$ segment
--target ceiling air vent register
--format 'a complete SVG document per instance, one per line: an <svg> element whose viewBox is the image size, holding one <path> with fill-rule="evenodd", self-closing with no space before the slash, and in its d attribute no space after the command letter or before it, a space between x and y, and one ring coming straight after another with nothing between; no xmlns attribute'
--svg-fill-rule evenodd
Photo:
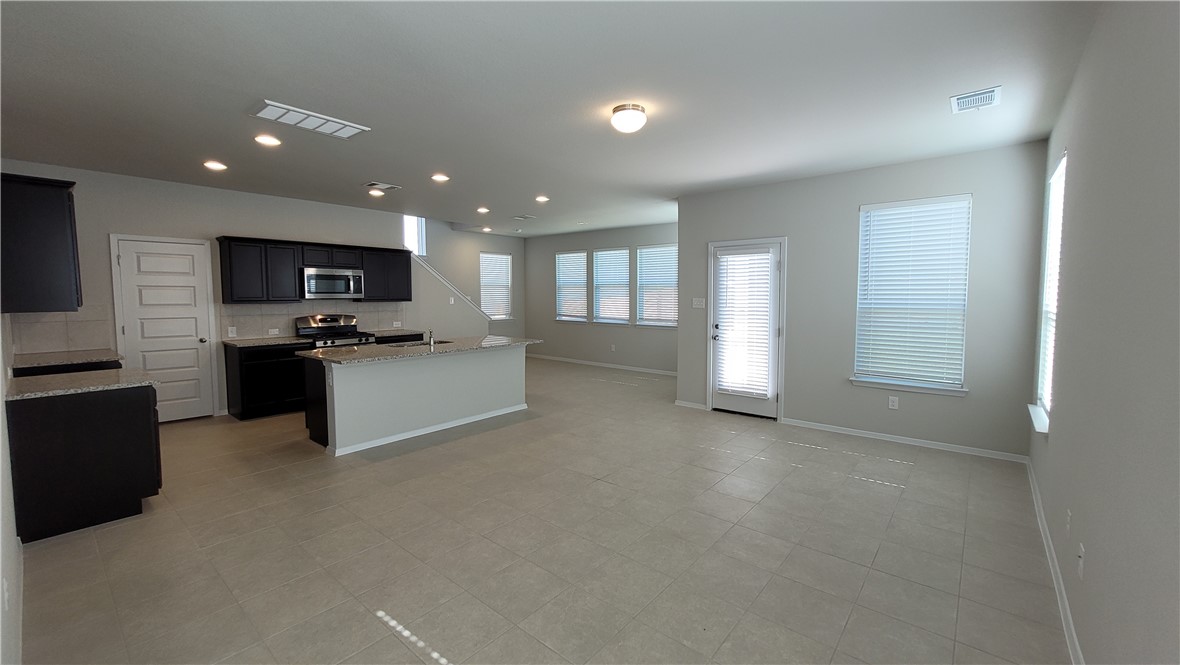
<svg viewBox="0 0 1180 665"><path fill-rule="evenodd" d="M252 115L265 119L313 131L321 134L343 139L347 139L361 132L370 131L371 128L310 111L268 100L264 100L264 106Z"/></svg>
<svg viewBox="0 0 1180 665"><path fill-rule="evenodd" d="M385 183L374 181L372 181L364 185L365 187L383 190L399 190L403 187L393 184Z"/></svg>
<svg viewBox="0 0 1180 665"><path fill-rule="evenodd" d="M997 105L1001 102L1001 85L990 88L954 96L950 98L950 102L952 113L956 114Z"/></svg>

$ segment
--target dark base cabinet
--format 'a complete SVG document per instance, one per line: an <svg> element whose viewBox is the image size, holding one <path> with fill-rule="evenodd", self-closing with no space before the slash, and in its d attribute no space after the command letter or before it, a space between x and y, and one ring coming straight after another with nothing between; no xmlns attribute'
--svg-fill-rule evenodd
<svg viewBox="0 0 1180 665"><path fill-rule="evenodd" d="M295 355L297 351L314 349L313 342L300 343L249 347L225 346L227 392L228 410L231 415L241 420L304 410L304 359Z"/></svg>
<svg viewBox="0 0 1180 665"><path fill-rule="evenodd" d="M157 494L162 485L155 389L150 386L137 387L7 401L7 411L16 529L18 536L26 543L142 513L142 499Z"/></svg>

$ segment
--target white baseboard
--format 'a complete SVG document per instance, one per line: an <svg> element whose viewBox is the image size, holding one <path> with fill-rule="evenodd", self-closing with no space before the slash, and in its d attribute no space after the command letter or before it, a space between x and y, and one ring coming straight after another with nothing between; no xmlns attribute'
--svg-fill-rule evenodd
<svg viewBox="0 0 1180 665"><path fill-rule="evenodd" d="M670 376L676 376L676 372L671 371L604 363L561 357L533 354L527 354L526 357L593 366L632 371Z"/></svg>
<svg viewBox="0 0 1180 665"><path fill-rule="evenodd" d="M1032 464L1028 463L1028 473L1038 522L1045 548L1059 605L1063 628L1066 637L1072 663L1076 665L1084 665L1084 661L1071 613L1060 568L1047 524L1047 520L1043 508L1041 497Z"/></svg>
<svg viewBox="0 0 1180 665"><path fill-rule="evenodd" d="M685 401L679 400L674 401L674 405L690 408L703 410L707 410L706 404Z"/></svg>
<svg viewBox="0 0 1180 665"><path fill-rule="evenodd" d="M807 428L878 439L893 442L966 454L1028 464L1029 460L1028 456L940 442L841 427L787 418L780 418L778 422Z"/></svg>
<svg viewBox="0 0 1180 665"><path fill-rule="evenodd" d="M342 448L328 447L328 453L336 457L372 448L465 424L527 409L527 403L524 403L503 408L426 427L411 431L350 445Z"/></svg>

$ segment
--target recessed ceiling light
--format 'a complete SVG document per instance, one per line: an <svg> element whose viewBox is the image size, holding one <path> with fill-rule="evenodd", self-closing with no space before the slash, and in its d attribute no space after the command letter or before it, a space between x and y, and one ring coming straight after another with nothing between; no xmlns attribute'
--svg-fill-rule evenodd
<svg viewBox="0 0 1180 665"><path fill-rule="evenodd" d="M492 228L490 227L486 227L486 226L482 228L483 233L484 232L491 232L492 230Z"/></svg>
<svg viewBox="0 0 1180 665"><path fill-rule="evenodd" d="M209 160L204 162L204 166L209 169L215 171L225 171L228 167L224 164L215 160Z"/></svg>
<svg viewBox="0 0 1180 665"><path fill-rule="evenodd" d="M258 143L265 146L274 147L281 145L282 142L274 136L266 134L262 134L255 137L254 140Z"/></svg>
<svg viewBox="0 0 1180 665"><path fill-rule="evenodd" d="M490 212L490 209L486 207L482 206L476 209L477 213L484 214Z"/></svg>
<svg viewBox="0 0 1180 665"><path fill-rule="evenodd" d="M386 194L383 190L374 188L368 191L369 195L375 197L382 197Z"/></svg>
<svg viewBox="0 0 1180 665"><path fill-rule="evenodd" d="M441 173L436 173L431 176L431 179L435 181L440 183L449 181L450 177L445 174Z"/></svg>
<svg viewBox="0 0 1180 665"><path fill-rule="evenodd" d="M535 200L540 203L544 203L549 201L550 200L548 196L542 195L538 195Z"/></svg>
<svg viewBox="0 0 1180 665"><path fill-rule="evenodd" d="M637 131L645 125L647 119L644 107L638 104L630 103L617 105L612 111L611 124L618 131L622 133L632 133Z"/></svg>
<svg viewBox="0 0 1180 665"><path fill-rule="evenodd" d="M582 221L584 222L578 222L575 224L580 225L586 225L586 222Z"/></svg>

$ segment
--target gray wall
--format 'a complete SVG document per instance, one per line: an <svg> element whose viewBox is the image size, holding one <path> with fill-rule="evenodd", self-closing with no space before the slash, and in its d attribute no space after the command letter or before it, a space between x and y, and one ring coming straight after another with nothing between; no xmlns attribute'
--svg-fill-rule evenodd
<svg viewBox="0 0 1180 665"><path fill-rule="evenodd" d="M1098 19L1050 143L1045 180L1062 152L1068 150L1056 351L1055 393L1048 437L1033 434L1031 457L1084 659L1092 663L1180 663L1180 509L1180 386L1180 305L1180 201L1176 192L1180 177L1180 46L1177 33L1180 16L1177 3L1110 3ZM1076 575L1078 543L1085 545L1085 578ZM1065 510L1072 510L1071 536L1065 535Z"/></svg>
<svg viewBox="0 0 1180 665"><path fill-rule="evenodd" d="M522 238L453 230L448 223L427 220L427 254L424 259L472 302L478 307L480 302L479 257L480 251L512 254L512 318L508 320L499 320L490 322L490 333L511 336L523 336L526 328L525 240Z"/></svg>
<svg viewBox="0 0 1180 665"><path fill-rule="evenodd" d="M714 241L786 236L786 344L783 392L785 418L1017 454L1027 453L1027 401L1035 348L1044 163L1046 146L1044 141L986 151L769 185L681 197L679 209L681 323L678 356L678 400L704 404L707 391L707 309L690 309L692 297L707 298L708 242ZM967 331L966 397L905 393L850 385L854 340L860 205L964 193L973 193L973 207ZM888 411L888 394L900 395L900 410Z"/></svg>
<svg viewBox="0 0 1180 665"><path fill-rule="evenodd" d="M677 224L663 224L529 238L526 242L526 273L529 281L527 336L544 340L544 344L528 346L529 355L540 355L670 372L677 371L676 345L677 329L644 326L556 321L555 253L582 250L587 251L588 279L592 279L592 252L597 249L616 248L675 243L677 239ZM632 317L635 309L635 254L632 250L631 271ZM680 316L684 314L683 303Z"/></svg>

